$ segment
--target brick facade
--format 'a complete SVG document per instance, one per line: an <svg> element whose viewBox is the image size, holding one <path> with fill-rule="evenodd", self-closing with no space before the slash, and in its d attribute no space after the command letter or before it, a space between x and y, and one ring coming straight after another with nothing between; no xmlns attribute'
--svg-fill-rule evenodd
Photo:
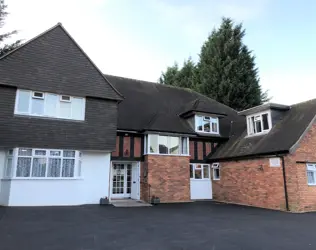
<svg viewBox="0 0 316 250"><path fill-rule="evenodd" d="M190 201L190 187L189 164L189 157L183 156L175 156L153 155L147 155L145 158L145 164L147 164L148 172L148 176L147 180L150 186L151 197L153 195L160 197L161 202L185 202Z"/></svg>
<svg viewBox="0 0 316 250"><path fill-rule="evenodd" d="M220 165L220 180L212 180L213 195L213 199L220 201L242 204L266 208L272 209L285 210L286 206L283 179L283 174L282 167L270 167L269 160L267 157L262 159L246 160L238 161L222 162Z"/></svg>
<svg viewBox="0 0 316 250"><path fill-rule="evenodd" d="M299 162L307 162L316 163L316 124L314 123L302 139L294 153L290 154L285 158L285 162L287 181L288 190L289 196L289 202L290 210L299 212L306 211L316 211L316 186L309 186L307 180L306 163L296 163Z"/></svg>
<svg viewBox="0 0 316 250"><path fill-rule="evenodd" d="M262 158L256 159L226 162L222 162L220 170L221 178L219 181L213 181L213 198L216 200L273 209L286 210L284 186L282 167L270 167L269 158ZM316 163L316 124L313 124L301 140L297 149L292 153L284 156L286 183L288 195L289 210L293 212L299 212L316 211L316 186L309 186L307 182L306 162Z"/></svg>

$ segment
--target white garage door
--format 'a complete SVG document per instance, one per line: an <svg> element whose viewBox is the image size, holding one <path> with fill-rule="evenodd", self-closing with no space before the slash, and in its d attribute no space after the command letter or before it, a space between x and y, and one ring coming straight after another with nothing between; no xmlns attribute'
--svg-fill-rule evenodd
<svg viewBox="0 0 316 250"><path fill-rule="evenodd" d="M191 198L192 200L205 199L212 199L212 186L210 172L210 165L206 164L190 164L190 188Z"/></svg>

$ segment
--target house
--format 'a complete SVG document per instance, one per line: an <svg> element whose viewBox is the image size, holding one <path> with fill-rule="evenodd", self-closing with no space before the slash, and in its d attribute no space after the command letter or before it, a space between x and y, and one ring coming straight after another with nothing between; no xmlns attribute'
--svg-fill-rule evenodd
<svg viewBox="0 0 316 250"><path fill-rule="evenodd" d="M290 106L270 103L239 112L191 90L121 77L102 74L62 26L58 24L0 59L0 206L39 206L97 204L102 196L111 200L128 198L150 202L152 196L159 197L161 202L189 202L197 200L214 200L281 210L298 211L316 211L316 127L315 123L316 99Z"/></svg>
<svg viewBox="0 0 316 250"><path fill-rule="evenodd" d="M107 194L111 153L115 149L116 137L116 125L118 103L123 99L121 95L107 80L62 26L59 24L28 42L0 59L0 168L1 175L0 194L0 204L8 206L78 205L83 204L98 203L99 199Z"/></svg>

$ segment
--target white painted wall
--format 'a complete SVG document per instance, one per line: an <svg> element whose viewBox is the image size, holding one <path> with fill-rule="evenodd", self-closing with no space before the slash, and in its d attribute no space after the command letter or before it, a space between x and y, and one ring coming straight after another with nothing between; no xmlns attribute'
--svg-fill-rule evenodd
<svg viewBox="0 0 316 250"><path fill-rule="evenodd" d="M212 187L211 180L207 179L197 180L199 179L191 179L190 182L190 187L191 199L195 200L202 199L212 199Z"/></svg>
<svg viewBox="0 0 316 250"><path fill-rule="evenodd" d="M6 205L8 204L8 200L10 189L10 181L9 183L6 181L2 179L4 175L5 161L6 151L4 150L0 150L0 205Z"/></svg>
<svg viewBox="0 0 316 250"><path fill-rule="evenodd" d="M32 180L28 179L11 179L11 184L10 191L9 206L56 206L71 205L94 204L98 204L101 197L108 196L109 184L110 153L90 152L82 152L82 179L36 179Z"/></svg>

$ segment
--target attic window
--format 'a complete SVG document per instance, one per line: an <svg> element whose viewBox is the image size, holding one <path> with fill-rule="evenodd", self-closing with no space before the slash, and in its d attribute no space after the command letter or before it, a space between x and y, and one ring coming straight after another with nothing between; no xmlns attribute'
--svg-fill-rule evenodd
<svg viewBox="0 0 316 250"><path fill-rule="evenodd" d="M270 131L272 127L271 122L271 113L269 112L264 112L256 114L248 116L247 117L247 125L248 135L255 135L262 134L266 133Z"/></svg>
<svg viewBox="0 0 316 250"><path fill-rule="evenodd" d="M214 118L209 116L202 116L196 115L195 118L195 128L196 132L209 133L215 134L219 134L219 127L218 118Z"/></svg>

